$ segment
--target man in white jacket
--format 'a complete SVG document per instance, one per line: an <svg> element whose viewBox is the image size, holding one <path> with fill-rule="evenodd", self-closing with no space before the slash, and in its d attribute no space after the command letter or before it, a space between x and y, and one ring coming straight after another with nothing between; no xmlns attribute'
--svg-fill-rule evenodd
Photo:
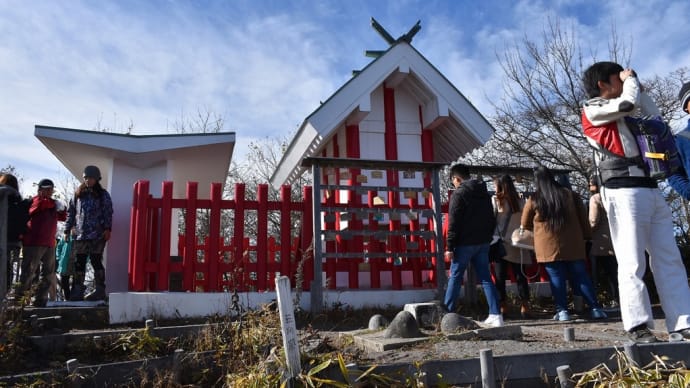
<svg viewBox="0 0 690 388"><path fill-rule="evenodd" d="M646 270L645 250L649 255L649 261L666 319L666 325L669 332L679 332L685 339L690 339L690 292L687 275L674 236L671 212L654 179L649 177L640 163L640 153L635 136L626 124L625 117L660 116L659 109L647 94L643 92L635 72L631 69L625 69L615 62L598 62L589 67L583 75L584 88L589 98L584 104L582 115L583 130L589 144L595 148L595 162L602 180L601 196L608 216L612 239L618 262L619 295L623 325L632 340L639 343L648 343L658 341L649 329L653 327L653 319L648 291L642 278Z"/></svg>

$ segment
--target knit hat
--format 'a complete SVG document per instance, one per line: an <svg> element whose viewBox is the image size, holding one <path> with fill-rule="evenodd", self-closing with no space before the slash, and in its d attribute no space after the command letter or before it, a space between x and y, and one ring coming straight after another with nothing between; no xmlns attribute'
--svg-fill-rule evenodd
<svg viewBox="0 0 690 388"><path fill-rule="evenodd" d="M100 180L101 178L101 174L99 168L95 166L91 165L87 166L86 166L83 173L83 177L88 178L95 178L96 180Z"/></svg>
<svg viewBox="0 0 690 388"><path fill-rule="evenodd" d="M53 182L49 179L42 179L38 184L38 188L41 189L54 188L54 186Z"/></svg>
<svg viewBox="0 0 690 388"><path fill-rule="evenodd" d="M686 82L681 88L681 89L679 93L679 100L681 104L681 108L685 111L689 113L686 109L687 107L688 102L690 99L690 82Z"/></svg>

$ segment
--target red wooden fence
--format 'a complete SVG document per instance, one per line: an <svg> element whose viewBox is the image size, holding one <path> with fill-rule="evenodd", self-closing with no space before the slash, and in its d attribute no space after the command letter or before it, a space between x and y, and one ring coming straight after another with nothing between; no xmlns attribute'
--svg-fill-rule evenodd
<svg viewBox="0 0 690 388"><path fill-rule="evenodd" d="M275 276L279 274L290 277L293 287L309 290L313 275L313 260L311 248L313 237L312 213L312 187L303 187L301 200L291 200L291 187L282 186L279 201L270 201L268 197L268 185L259 185L255 201L245 199L245 185L235 184L234 199L222 199L222 184L211 183L210 199L198 199L198 188L195 182L187 182L185 198L173 198L173 182L163 182L161 198L155 198L149 193L149 181L141 180L135 183L131 214L129 258L129 290L134 291L188 291L192 292L265 291L273 289ZM362 258L327 258L324 267L329 289L344 287L336 283L337 273L347 273L347 288L358 289L360 271L368 271L371 288L382 288L381 275L390 274L393 289L403 289L400 273L407 271L413 278L409 287L435 287L435 262L424 257L399 259L387 257L363 259ZM326 252L361 252L364 245L360 235L346 240L340 237L325 243ZM184 233L180 233L175 254L171 252L173 221L179 208L184 212ZM208 236L197 236L197 213L200 209L208 212ZM247 212L256 212L257 236L245 236L244 224ZM221 212L232 212L233 232L230 237L221 234ZM429 251L434 247L422 237L411 235L409 241L417 252ZM279 235L269 235L268 220L269 212L279 213ZM397 252L406 242L399 239L389 239L388 243L395 246ZM419 222L410 222L409 231L417 231L420 227ZM367 246L371 249L377 243L375 237L369 237ZM299 215L300 223L292 225L294 212ZM370 217L369 229L378 224ZM328 221L328 228L335 228L336 222ZM374 207L372 199L362 207ZM443 204L443 212L447 213L447 204ZM423 273L430 274L425 281ZM409 204L411 210L417 205Z"/></svg>

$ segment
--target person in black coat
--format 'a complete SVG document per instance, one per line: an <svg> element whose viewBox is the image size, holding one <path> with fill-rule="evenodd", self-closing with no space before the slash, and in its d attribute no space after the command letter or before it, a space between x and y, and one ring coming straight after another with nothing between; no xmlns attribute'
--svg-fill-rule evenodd
<svg viewBox="0 0 690 388"><path fill-rule="evenodd" d="M447 244L445 258L451 261L450 274L444 301L447 311L454 312L456 308L456 301L459 295L465 270L471 262L482 285L489 305L489 316L483 323L487 326L497 327L503 325L503 319L500 311L498 293L491 278L488 254L496 223L490 197L485 183L475 179L471 179L468 167L461 165L453 165L450 171L452 182L456 189L452 194L449 202Z"/></svg>
<svg viewBox="0 0 690 388"><path fill-rule="evenodd" d="M16 261L19 270L19 256L22 246L21 238L27 229L27 224L29 217L29 208L30 204L29 200L23 199L19 192L17 177L9 173L0 173L0 187L8 193L7 212L7 274L6 287L9 291L13 280L18 280L14 275L13 266Z"/></svg>

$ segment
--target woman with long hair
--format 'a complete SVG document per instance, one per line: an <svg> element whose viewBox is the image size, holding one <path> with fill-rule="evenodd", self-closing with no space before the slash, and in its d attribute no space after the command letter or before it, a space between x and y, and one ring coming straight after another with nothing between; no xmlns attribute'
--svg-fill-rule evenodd
<svg viewBox="0 0 690 388"><path fill-rule="evenodd" d="M532 264L531 252L524 252L510 243L510 233L520 226L521 216L524 202L516 190L513 180L510 175L494 176L495 195L491 198L496 216L497 234L503 241L506 253L504 257L494 262L495 281L501 305L501 312L505 313L507 302L506 283L509 266L517 281L517 288L520 305L520 313L523 318L527 317L529 309L529 289L528 280L525 276L523 266Z"/></svg>
<svg viewBox="0 0 690 388"><path fill-rule="evenodd" d="M111 235L113 208L111 196L100 184L101 176L100 169L96 166L90 165L85 167L83 174L84 181L78 188L69 205L64 232L66 241L73 239L73 249L75 253L75 273L73 285L70 294L70 300L77 301L85 300L90 301L105 300L107 296L105 289L105 267L103 263L103 253L105 246ZM94 291L84 296L85 288L84 284L87 258L88 258L94 271Z"/></svg>
<svg viewBox="0 0 690 388"><path fill-rule="evenodd" d="M534 173L535 192L527 201L522 213L521 228L534 231L534 248L537 262L543 263L549 276L551 289L556 307L555 321L567 321L571 320L567 305L567 295L566 280L570 277L574 283L573 287L578 289L591 308L591 319L603 319L607 317L596 298L596 294L586 268L585 259L585 239L590 239L591 231L584 205L577 194L557 183L551 171L543 166L539 166Z"/></svg>

